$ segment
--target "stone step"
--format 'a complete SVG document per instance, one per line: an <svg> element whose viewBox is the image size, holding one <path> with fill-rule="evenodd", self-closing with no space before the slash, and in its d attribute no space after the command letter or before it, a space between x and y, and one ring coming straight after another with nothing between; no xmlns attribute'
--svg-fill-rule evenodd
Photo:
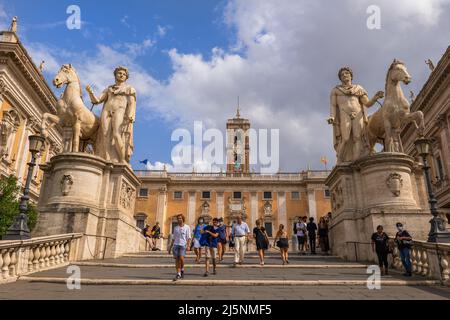
<svg viewBox="0 0 450 320"><path fill-rule="evenodd" d="M267 264L263 266L256 264L246 264L234 266L231 264L218 264L216 268L234 268L238 269L259 268L269 268L292 269L330 269L334 268L339 269L367 269L368 265L360 264L289 264L283 265ZM174 264L132 264L112 263L90 262L74 262L70 265L82 266L99 267L124 268L151 268L153 269L158 268L174 268ZM186 264L184 268L205 268L205 263L199 264Z"/></svg>
<svg viewBox="0 0 450 320"><path fill-rule="evenodd" d="M91 279L83 278L79 280L81 285L95 285L93 286L112 285L143 286L202 286L200 287L210 286L281 286L285 287L290 286L305 286L309 287L314 286L332 286L337 287L360 286L367 287L367 280L278 280L192 280L181 280L177 281L169 280L146 280L140 279L136 280L124 279ZM436 286L440 285L440 281L426 280L381 280L381 286ZM19 280L34 283L43 283L66 284L68 278L46 277L36 277L22 276Z"/></svg>

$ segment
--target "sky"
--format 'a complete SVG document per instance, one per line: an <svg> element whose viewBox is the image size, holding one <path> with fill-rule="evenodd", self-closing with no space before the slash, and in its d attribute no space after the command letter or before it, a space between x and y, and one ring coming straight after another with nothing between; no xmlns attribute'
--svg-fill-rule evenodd
<svg viewBox="0 0 450 320"><path fill-rule="evenodd" d="M83 87L90 84L98 94L114 81L112 72L119 64L130 68L129 83L136 88L138 95L137 114L135 128L135 150L131 164L136 169L162 169L164 165L171 171L192 171L192 165L178 166L172 150L179 143L170 139L176 129L184 129L194 133L194 121L202 121L205 128L218 129L225 133L226 120L235 116L238 95L242 117L248 118L255 129L279 130L279 172L297 172L307 169L323 169L320 159L325 156L329 159L328 169L335 164L335 154L332 144L332 129L325 121L329 117L330 91L339 83L337 72L343 66L351 66L355 76L354 82L363 86L371 96L384 88L387 69L395 58L404 61L414 81L403 90L408 97L411 89L417 95L431 73L424 61L430 58L436 65L450 44L450 0L218 0L87 1L43 0L0 0L0 29L6 29L14 15L19 19L19 37L37 65L45 59L44 75L50 84L62 64L71 63L78 71ZM70 30L65 23L70 15L66 10L71 4L80 7L81 28ZM380 29L369 29L366 22L373 13L366 10L374 4L380 9ZM217 171L220 166L212 166L207 159L193 159L195 171ZM146 166L139 163L146 158L151 162ZM58 97L62 91L52 87ZM102 111L99 105L94 109L97 114ZM207 142L194 147L205 147Z"/></svg>

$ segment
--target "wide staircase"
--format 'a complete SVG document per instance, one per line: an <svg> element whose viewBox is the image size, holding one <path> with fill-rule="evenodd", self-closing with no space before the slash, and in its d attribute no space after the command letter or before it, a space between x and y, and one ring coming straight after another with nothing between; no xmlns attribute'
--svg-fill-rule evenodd
<svg viewBox="0 0 450 320"><path fill-rule="evenodd" d="M173 258L166 251L148 252L129 254L117 259L72 262L62 267L21 276L13 283L0 285L0 299L16 298L85 299L177 299L181 300L204 299L372 299L450 299L450 289L439 282L415 275L406 279L400 271L391 270L389 276L383 276L380 283L381 287L377 287L368 264L345 262L334 256L320 255L302 255L291 252L288 265L282 265L280 254L273 248L267 253L264 267L260 265L258 255L253 252L247 252L244 264L233 267L234 256L232 252L226 254L224 261L218 265L217 274L204 277L205 268L204 263L196 264L194 253L188 253L185 269L185 279L174 282L175 271ZM80 290L69 290L68 283L74 285L74 270L80 270Z"/></svg>

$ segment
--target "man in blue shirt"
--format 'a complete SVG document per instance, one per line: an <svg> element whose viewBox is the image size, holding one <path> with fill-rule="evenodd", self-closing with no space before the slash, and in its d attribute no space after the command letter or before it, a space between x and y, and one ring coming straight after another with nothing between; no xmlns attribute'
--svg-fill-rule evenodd
<svg viewBox="0 0 450 320"><path fill-rule="evenodd" d="M236 222L233 226L232 231L232 236L235 242L235 260L234 267L238 264L242 265L244 261L245 252L246 248L246 242L251 239L250 236L250 230L247 224L242 221L242 216L236 216Z"/></svg>
<svg viewBox="0 0 450 320"><path fill-rule="evenodd" d="M213 266L213 275L216 275L216 266L217 250L219 239L219 230L218 219L214 217L213 221L213 225L207 225L204 230L204 234L206 235L205 240L206 245L205 248L205 268L206 268L204 276L207 277L209 276L209 258L211 255Z"/></svg>

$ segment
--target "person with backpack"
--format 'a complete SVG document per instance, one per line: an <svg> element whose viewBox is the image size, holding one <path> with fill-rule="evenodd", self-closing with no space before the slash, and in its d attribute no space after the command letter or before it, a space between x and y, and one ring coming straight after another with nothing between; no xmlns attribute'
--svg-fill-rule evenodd
<svg viewBox="0 0 450 320"><path fill-rule="evenodd" d="M153 252L158 250L157 245L157 240L161 238L161 230L159 224L159 222L156 222L155 227L154 225L151 231L152 247Z"/></svg>
<svg viewBox="0 0 450 320"><path fill-rule="evenodd" d="M412 238L410 234L406 231L402 223L398 222L396 225L398 231L395 238L395 242L396 242L399 250L402 263L405 269L404 276L408 277L412 277L412 266L410 256L410 251L412 247Z"/></svg>
<svg viewBox="0 0 450 320"><path fill-rule="evenodd" d="M376 253L378 258L380 270L381 270L381 275L388 275L388 269L389 265L388 264L389 242L389 237L383 230L383 226L377 226L377 232L374 233L371 238L372 242L372 251Z"/></svg>
<svg viewBox="0 0 450 320"><path fill-rule="evenodd" d="M307 226L302 217L298 218L298 223L295 224L294 231L297 237L298 243L298 248L299 254L303 254L303 256L306 252L306 241L307 233L306 228Z"/></svg>

